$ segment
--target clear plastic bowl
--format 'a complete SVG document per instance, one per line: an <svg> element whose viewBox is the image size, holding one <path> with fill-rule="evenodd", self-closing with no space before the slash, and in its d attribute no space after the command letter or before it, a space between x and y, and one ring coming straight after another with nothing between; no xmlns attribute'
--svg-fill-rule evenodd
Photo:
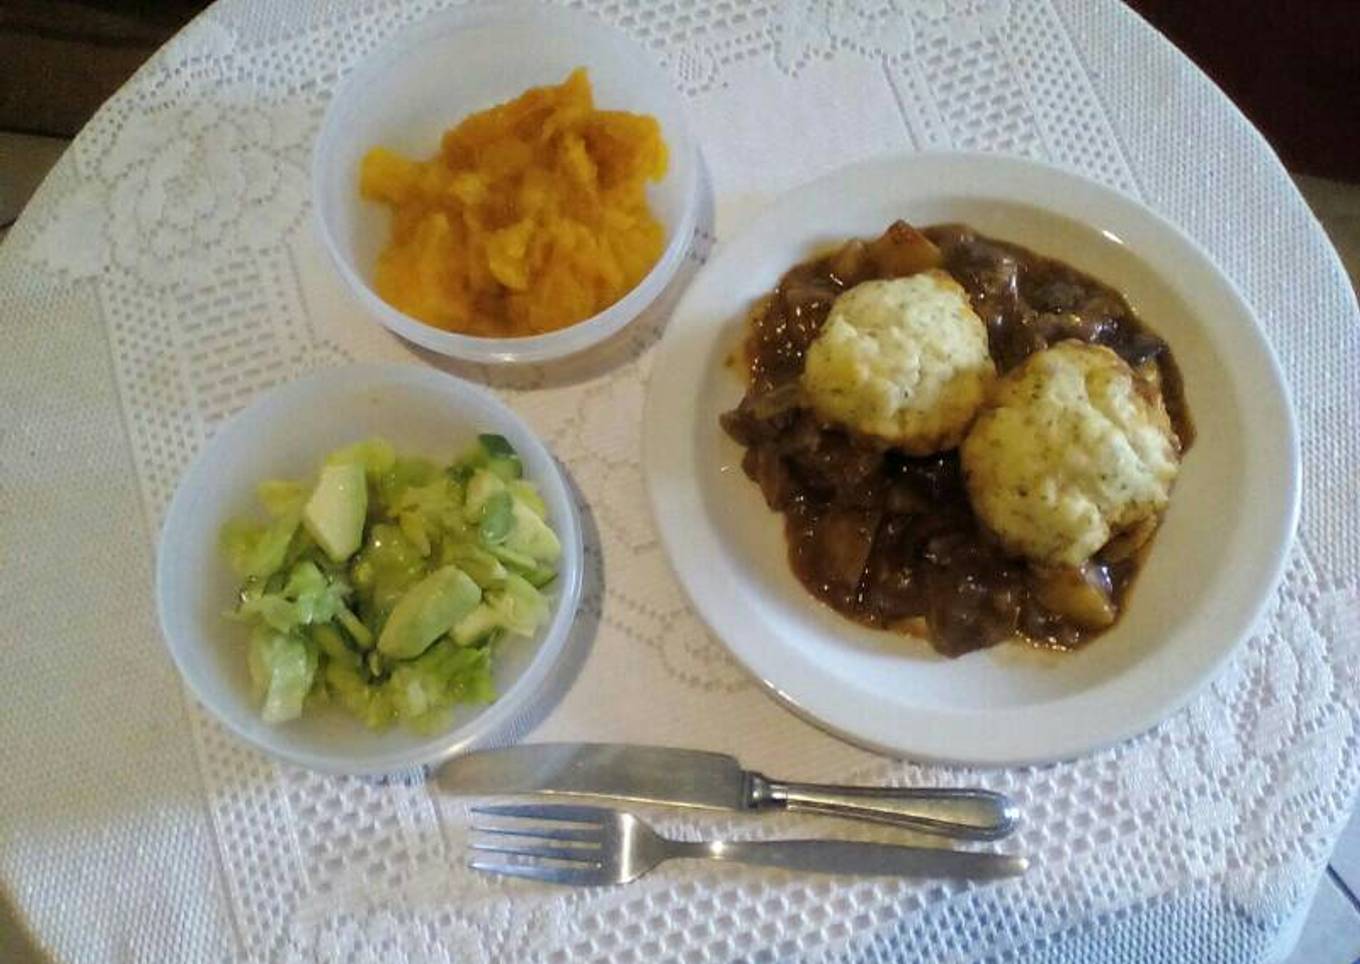
<svg viewBox="0 0 1360 964"><path fill-rule="evenodd" d="M582 536L574 502L557 464L523 421L487 392L443 373L411 365L354 365L327 369L272 390L243 410L207 442L179 484L163 526L157 560L157 602L163 634L176 665L197 700L242 740L275 757L320 771L355 774L391 772L441 760L462 749L503 737L533 710L560 665L578 605L582 573ZM398 726L376 734L338 708L321 706L286 724L266 725L252 699L245 657L247 628L224 617L237 592L237 580L218 548L219 529L229 518L259 514L254 487L265 478L312 476L329 450L376 434L388 438L399 450L445 460L454 457L483 431L503 434L521 456L526 477L537 484L564 549L559 574L552 586L552 615L535 640L507 638L499 647L492 667L499 699L488 706L462 706L443 732L422 735Z"/></svg>
<svg viewBox="0 0 1360 964"><path fill-rule="evenodd" d="M679 268L693 233L698 203L698 162L681 99L648 52L626 35L582 13L564 8L519 5L463 8L430 16L383 44L346 78L327 110L313 154L313 191L321 236L338 269L358 300L386 327L418 345L449 356L477 362L539 362L572 355L615 334L656 299ZM500 339L467 336L435 328L405 314L383 301L371 286L374 264L389 235L389 214L383 206L358 197L358 173L362 156L379 144L413 157L432 156L443 132L469 114L514 97L528 87L558 83L580 65L588 68L599 106L649 114L658 119L670 151L667 177L649 189L650 204L667 231L667 244L657 264L634 289L605 311L564 329L539 336Z"/></svg>

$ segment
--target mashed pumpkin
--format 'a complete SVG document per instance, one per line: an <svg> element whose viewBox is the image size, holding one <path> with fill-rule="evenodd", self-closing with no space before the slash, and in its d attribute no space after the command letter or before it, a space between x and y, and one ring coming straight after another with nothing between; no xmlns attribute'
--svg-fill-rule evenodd
<svg viewBox="0 0 1360 964"><path fill-rule="evenodd" d="M515 100L469 116L443 136L440 153L426 162L411 160L383 147L374 148L363 159L360 176L361 196L387 204L392 210L391 238L377 263L375 285L379 295L399 310L436 327L478 336L503 337L535 335L572 325L612 305L636 285L658 260L665 244L664 230L648 208L645 184L665 176L668 153L657 121L650 116L595 109L589 79L584 68L575 70L561 85L530 89Z"/></svg>

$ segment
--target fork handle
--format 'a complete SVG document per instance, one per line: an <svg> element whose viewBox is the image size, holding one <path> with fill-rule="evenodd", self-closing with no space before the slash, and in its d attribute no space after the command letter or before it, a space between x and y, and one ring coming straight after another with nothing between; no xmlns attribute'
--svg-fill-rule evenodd
<svg viewBox="0 0 1360 964"><path fill-rule="evenodd" d="M1017 812L1011 800L1004 795L982 789L864 787L786 783L771 780L752 772L748 800L755 808L777 808L872 821L964 840L995 840L1009 835L1016 826Z"/></svg>
<svg viewBox="0 0 1360 964"><path fill-rule="evenodd" d="M674 842L668 857L701 858L814 873L991 880L1023 874L1029 865L1025 858L1003 854L824 839L685 843Z"/></svg>

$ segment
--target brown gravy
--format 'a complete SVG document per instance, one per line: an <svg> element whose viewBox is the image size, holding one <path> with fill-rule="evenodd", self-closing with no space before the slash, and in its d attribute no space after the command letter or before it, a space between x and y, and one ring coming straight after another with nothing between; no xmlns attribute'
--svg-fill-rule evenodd
<svg viewBox="0 0 1360 964"><path fill-rule="evenodd" d="M821 423L796 401L805 352L826 319L836 295L859 282L921 271L922 234L939 250L926 254L959 281L988 330L990 352L1001 374L1051 343L1072 338L1109 347L1136 369L1158 379L1183 453L1194 438L1177 367L1167 344L1140 321L1117 291L1065 264L959 225L938 225L917 232L899 221L875 242L852 241L831 254L794 266L752 313L746 347L750 383L738 408L721 417L726 432L747 448L742 468L760 486L769 506L784 515L791 567L809 592L860 624L923 635L943 654L955 656L1014 637L1052 648L1073 649L1097 634L1045 606L1038 598L1038 576L1024 560L1007 556L975 518L964 489L956 450L918 459ZM1092 574L1121 610L1144 551L1114 561L1097 556Z"/></svg>

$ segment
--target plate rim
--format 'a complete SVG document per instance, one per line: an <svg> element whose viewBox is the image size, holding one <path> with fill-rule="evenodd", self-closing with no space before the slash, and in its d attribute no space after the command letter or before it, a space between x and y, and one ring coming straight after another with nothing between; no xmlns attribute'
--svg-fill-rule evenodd
<svg viewBox="0 0 1360 964"><path fill-rule="evenodd" d="M1296 535L1301 499L1301 464L1297 417L1278 355L1261 322L1234 281L1195 239L1144 203L1070 168L1009 155L972 151L909 151L877 155L844 165L782 192L734 235L718 244L677 305L653 360L643 409L644 473L653 516L669 566L698 616L744 669L773 698L801 718L850 743L875 752L927 762L992 767L1050 763L1085 756L1146 732L1178 712L1220 673L1248 639L1274 597L1286 569ZM1267 375L1276 414L1283 424L1283 450L1289 454L1280 469L1280 512L1273 528L1273 556L1252 582L1253 603L1237 612L1231 641L1212 650L1208 661L1166 698L1143 701L1143 707L1126 713L1121 722L1092 735L1047 740L1042 748L1025 738L1001 737L988 746L946 747L939 739L919 738L916 728L904 727L905 739L884 740L825 718L804 700L780 687L776 674L763 671L741 645L730 640L732 617L716 611L699 580L687 571L687 555L659 468L677 459L673 433L659 433L660 395L676 370L679 336L707 275L741 243L796 205L797 197L881 168L942 164L971 169L970 174L991 177L974 197L1005 193L1005 173L1063 181L1168 235L1192 253L1221 285L1221 292L1250 324L1250 350ZM998 723L1077 699L1115 684L1123 673L1050 701L996 711L991 715ZM916 706L909 713L923 719L962 719L969 711ZM1046 208L1061 217L1073 218L1072 212L1023 197L1016 201ZM939 198L961 196L957 183L939 193ZM683 431L692 433L696 426L686 423Z"/></svg>

